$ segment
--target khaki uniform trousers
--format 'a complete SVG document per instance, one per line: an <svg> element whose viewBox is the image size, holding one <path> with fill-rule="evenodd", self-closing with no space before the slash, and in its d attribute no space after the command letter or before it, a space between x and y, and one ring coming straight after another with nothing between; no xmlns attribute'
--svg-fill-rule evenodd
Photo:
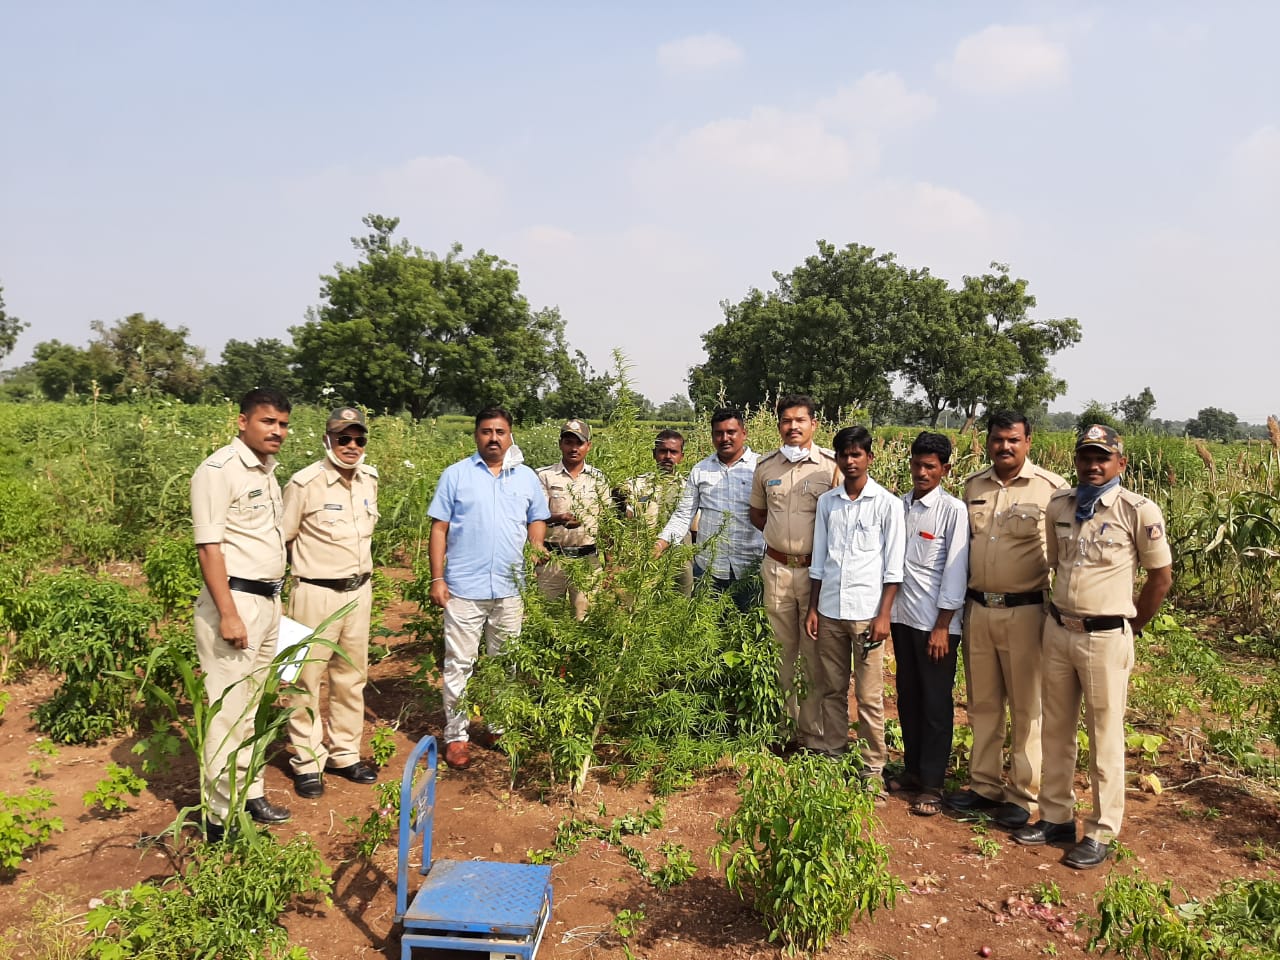
<svg viewBox="0 0 1280 960"><path fill-rule="evenodd" d="M1124 811L1125 717L1128 681L1134 660L1133 636L1126 622L1122 629L1091 633L1073 633L1049 617L1044 625L1042 680L1044 765L1039 802L1041 818L1058 824L1074 821L1074 777L1078 746L1076 734L1082 696L1085 704L1085 727L1088 735L1093 811L1085 821L1085 836L1106 844L1119 833Z"/></svg>
<svg viewBox="0 0 1280 960"><path fill-rule="evenodd" d="M862 657L862 637L870 631L872 621L848 621L829 618L819 614L817 694L820 698L822 734L815 747L825 754L840 755L848 748L849 716L849 687L852 673L858 716L858 739L863 742L864 776L881 774L888 755L884 735L883 684L883 645L869 652L865 662Z"/></svg>
<svg viewBox="0 0 1280 960"><path fill-rule="evenodd" d="M197 654L204 676L205 695L210 706L223 697L221 706L209 718L202 751L202 786L208 821L223 825L233 804L239 809L248 800L264 796L261 764L252 782L246 783L253 747L246 742L253 736L255 714L260 700L262 685L276 653L281 607L279 597L269 598L232 590L231 596L248 634L248 648L241 650L226 642L220 634L220 616L206 586L202 588L195 605L194 626ZM257 745L265 752L267 743Z"/></svg>
<svg viewBox="0 0 1280 960"><path fill-rule="evenodd" d="M823 732L821 698L817 685L818 645L804 630L811 590L808 566L790 567L765 555L761 568L765 609L780 651L780 680L786 699L787 711L796 728L796 740L803 746L819 750ZM803 690L797 691L796 666L800 660ZM838 735L843 739L847 738L847 715Z"/></svg>
<svg viewBox="0 0 1280 960"><path fill-rule="evenodd" d="M288 725L289 735L295 751L290 763L294 774L319 773L330 760L333 766L341 768L358 762L364 726L364 692L368 674L368 645L371 613L372 581L353 591L337 591L321 586L299 582L292 591L289 612L290 618L314 628L346 604L355 600L356 606L345 616L329 624L319 636L336 644L349 661L326 645L314 644L310 646L298 680L305 693L291 697L290 704L293 708ZM325 727L320 708L320 691L327 678L329 748L325 747Z"/></svg>
<svg viewBox="0 0 1280 960"><path fill-rule="evenodd" d="M590 593L579 588L573 584L564 568L553 558L537 568L537 581L540 591L550 600L556 600L568 595L575 620L581 621L586 618L590 602ZM600 567L600 559L598 553L583 558L593 573Z"/></svg>
<svg viewBox="0 0 1280 960"><path fill-rule="evenodd" d="M1012 802L1028 810L1037 801L1041 774L1041 669L1045 606L1034 604L1004 608L989 608L971 601L965 614L962 651L964 659L969 722L974 734L970 760L970 788L988 799L1000 802ZM1011 739L1008 788L1003 786L1006 701Z"/></svg>

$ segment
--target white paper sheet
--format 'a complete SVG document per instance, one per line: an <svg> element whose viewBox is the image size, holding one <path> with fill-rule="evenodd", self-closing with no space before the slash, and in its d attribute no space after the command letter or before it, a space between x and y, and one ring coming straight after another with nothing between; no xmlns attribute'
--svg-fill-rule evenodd
<svg viewBox="0 0 1280 960"><path fill-rule="evenodd" d="M288 659L281 661L278 666L278 674L281 682L290 683L295 681L308 654L309 646L307 642L314 633L314 629L286 616L281 616L276 648L277 657L284 651L289 651Z"/></svg>

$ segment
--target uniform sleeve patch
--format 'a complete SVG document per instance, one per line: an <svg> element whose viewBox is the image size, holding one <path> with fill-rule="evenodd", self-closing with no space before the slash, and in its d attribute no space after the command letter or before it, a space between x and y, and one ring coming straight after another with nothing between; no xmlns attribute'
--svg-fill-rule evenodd
<svg viewBox="0 0 1280 960"><path fill-rule="evenodd" d="M1162 539L1164 535L1164 526L1161 522L1154 524L1150 524L1145 527L1146 533L1149 540L1154 541Z"/></svg>

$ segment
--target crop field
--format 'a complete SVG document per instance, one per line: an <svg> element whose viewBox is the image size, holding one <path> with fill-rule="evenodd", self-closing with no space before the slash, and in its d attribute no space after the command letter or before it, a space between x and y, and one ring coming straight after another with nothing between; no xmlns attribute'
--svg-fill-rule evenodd
<svg viewBox="0 0 1280 960"><path fill-rule="evenodd" d="M501 657L482 660L468 694L473 711L505 729L502 752L482 750L467 772L441 771L435 843L439 856L551 863L557 905L540 957L771 957L783 951L846 957L1030 957L1102 953L1149 958L1280 957L1280 475L1280 434L1271 443L1224 445L1138 435L1127 438L1127 484L1162 505L1175 558L1175 588L1139 644L1128 709L1126 820L1113 857L1100 870L1080 874L1060 866L1055 848L1020 848L982 818L912 818L899 798L879 806L847 784L857 771L812 757L781 762L770 751L784 714L766 617L673 587L682 549L652 560L653 530L619 516L604 523L605 570L569 569L596 589L590 615L579 624L561 604L529 595L525 631ZM469 419L372 418L368 452L381 477L365 750L385 771L375 788L336 781L318 801L293 795L281 732L286 689L268 697L261 724L268 798L294 810L290 823L217 849L178 822L200 818L194 742L202 728L190 609L200 581L190 534L188 482L195 465L236 433L233 406L135 405L0 404L0 765L0 958L400 957L394 914L396 793L405 758L421 735L441 733L439 613L428 604L427 507L442 468L474 451ZM614 421L598 426L589 458L615 485L649 470L655 425L628 419L625 401ZM296 407L278 479L321 457L324 410ZM916 428L877 428L873 476L892 489L908 488L907 449ZM532 467L558 461L557 423L517 427L514 437ZM1071 478L1073 436L1035 433L1032 459ZM980 436L952 434L958 448L949 488L985 462ZM969 741L960 677L951 778L964 785ZM707 425L687 425L686 467L711 451ZM779 442L771 419L752 417L748 443L763 452ZM1082 736L1077 793L1087 805L1087 742ZM894 735L892 661L886 661L886 707Z"/></svg>

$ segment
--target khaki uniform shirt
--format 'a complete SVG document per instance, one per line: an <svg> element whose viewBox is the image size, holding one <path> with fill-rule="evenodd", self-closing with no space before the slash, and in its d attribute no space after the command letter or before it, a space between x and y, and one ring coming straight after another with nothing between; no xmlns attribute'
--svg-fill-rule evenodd
<svg viewBox="0 0 1280 960"><path fill-rule="evenodd" d="M551 514L572 513L581 521L581 525L570 530L561 525L548 526L544 542L562 547L575 548L594 545L598 537L601 512L612 506L611 491L602 473L593 466L585 465L575 480L560 462L537 470L537 475L546 496Z"/></svg>
<svg viewBox="0 0 1280 960"><path fill-rule="evenodd" d="M677 503L684 488L686 478L677 473L669 474L658 472L644 475L629 480L622 486L621 491L625 498L628 516L643 517L654 530L661 528Z"/></svg>
<svg viewBox="0 0 1280 960"><path fill-rule="evenodd" d="M1048 560L1055 573L1052 600L1062 613L1077 616L1136 616L1133 591L1138 564L1148 570L1171 566L1172 558L1162 513L1158 505L1119 485L1107 491L1097 502L1094 517L1080 524L1075 518L1075 488L1057 491L1046 510L1051 532L1047 546Z"/></svg>
<svg viewBox="0 0 1280 960"><path fill-rule="evenodd" d="M807 458L796 463L789 462L778 449L760 458L754 474L750 498L751 508L767 510L764 538L766 545L777 551L794 556L809 556L812 552L815 521L818 497L834 487L837 469L834 454L813 445Z"/></svg>
<svg viewBox="0 0 1280 960"><path fill-rule="evenodd" d="M341 579L372 573L371 539L379 514L377 505L378 477L377 469L364 463L356 467L350 483L345 482L339 470L326 458L306 467L291 478L283 492L284 517L283 530L285 541L290 544L293 572L299 576L315 579Z"/></svg>
<svg viewBox="0 0 1280 960"><path fill-rule="evenodd" d="M1028 593L1049 588L1049 569L1046 546L1049 531L1045 516L1045 510L1054 492L1067 487L1067 482L1060 476L1026 460L1018 474L1007 484L1001 483L992 465L972 475L965 481L964 496L970 523L969 588L983 592L1002 593Z"/></svg>
<svg viewBox="0 0 1280 960"><path fill-rule="evenodd" d="M260 462L256 454L238 438L211 454L196 470L190 482L194 539L197 545L221 543L228 576L261 581L280 580L284 577L286 562L285 543L281 529L283 508L280 487L274 475L277 460L269 456L265 463Z"/></svg>

